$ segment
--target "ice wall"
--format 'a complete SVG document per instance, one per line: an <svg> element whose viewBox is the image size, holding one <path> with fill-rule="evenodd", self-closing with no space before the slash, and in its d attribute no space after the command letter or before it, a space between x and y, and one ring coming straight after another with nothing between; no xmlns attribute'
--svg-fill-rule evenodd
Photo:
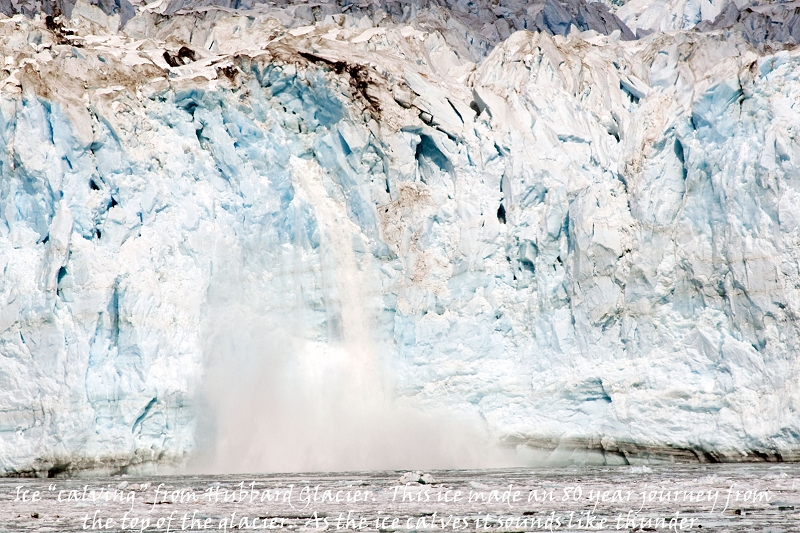
<svg viewBox="0 0 800 533"><path fill-rule="evenodd" d="M148 16L154 14L169 16L177 14L236 11L241 13L252 12L279 20L288 27L296 27L323 21L325 17L346 15L356 19L368 19L369 25L381 26L414 23L426 26L441 26L448 29L447 38L465 40L479 48L485 48L505 39L516 30L542 31L564 35L574 27L579 30L593 29L602 33L610 33L618 29L624 38L634 38L632 34L604 3L581 0L514 0L498 3L487 0L468 1L438 0L377 0L358 2L347 0L328 0L313 2L246 0L166 0L147 2L140 0L92 0L87 4L99 9L104 15L114 18L115 27L123 27L135 17L134 25L145 19L158 23L160 19ZM38 13L71 17L77 5L77 14L86 11L84 2L72 0L32 0L22 3L11 0L0 0L0 12L7 15L22 14L29 16Z"/></svg>
<svg viewBox="0 0 800 533"><path fill-rule="evenodd" d="M797 44L800 37L800 12L794 3L777 3L749 4L742 2L730 3L712 20L708 20L701 24L698 28L704 31L720 29L732 30L741 32L748 41L762 50L767 46L775 46L775 43L787 43L791 45Z"/></svg>
<svg viewBox="0 0 800 533"><path fill-rule="evenodd" d="M118 16L78 3L71 20L17 17L0 19L0 380L0 467L4 473L48 473L78 468L132 469L145 464L181 464L204 438L204 387L216 374L231 389L254 363L263 364L250 387L275 390L314 372L378 372L383 397L419 413L446 410L522 451L546 450L552 460L596 460L614 463L670 458L702 460L796 459L800 429L797 349L798 267L797 117L798 53L763 54L735 33L658 32L633 42L591 31L554 35L520 31L501 41L485 58L456 29L401 23L375 27L363 17L337 16L292 29L266 16L212 13L133 19L118 33ZM265 424L258 436L280 438ZM250 419L265 416L251 405Z"/></svg>

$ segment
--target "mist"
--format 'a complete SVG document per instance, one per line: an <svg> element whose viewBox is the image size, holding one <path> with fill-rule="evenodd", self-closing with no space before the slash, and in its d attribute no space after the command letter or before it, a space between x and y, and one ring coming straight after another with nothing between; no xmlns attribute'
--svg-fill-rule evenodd
<svg viewBox="0 0 800 533"><path fill-rule="evenodd" d="M476 416L442 410L422 412L410 399L398 397L392 377L391 344L372 335L379 305L369 290L376 284L363 260L358 260L352 246L359 230L346 217L344 208L325 193L322 171L313 162L295 161L294 178L297 205L311 206L319 229L320 246L316 254L298 232L294 248L276 246L266 263L255 264L229 243L218 243L217 253L229 257L218 270L208 296L209 305L204 335L205 377L196 402L200 414L197 423L198 448L188 467L192 472L231 473L508 467L519 463L513 451L497 446L483 420Z"/></svg>
<svg viewBox="0 0 800 533"><path fill-rule="evenodd" d="M397 402L388 389L388 381L366 386L353 379L347 368L347 354L340 348L331 348L292 338L284 333L251 331L233 337L221 333L212 344L216 357L208 371L209 377L204 385L203 402L207 414L199 426L201 448L192 470L215 473L279 472L492 467L509 464L509 457L492 446L488 433L480 428L479 422L445 412L425 413Z"/></svg>

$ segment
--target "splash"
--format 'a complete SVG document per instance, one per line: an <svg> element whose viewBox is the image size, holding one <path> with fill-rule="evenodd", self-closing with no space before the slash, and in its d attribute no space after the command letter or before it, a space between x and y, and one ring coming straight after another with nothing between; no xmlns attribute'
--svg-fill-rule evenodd
<svg viewBox="0 0 800 533"><path fill-rule="evenodd" d="M391 352L373 338L378 290L370 291L378 283L365 261L357 259L353 243L359 239L359 228L346 217L346 208L326 191L325 174L315 161L293 160L294 201L311 207L318 225L320 242L318 254L303 246L277 253L272 267L278 273L269 287L285 292L279 299L273 294L260 297L247 272L237 271L233 260L218 277L207 339L207 372L201 400L209 413L199 421L200 451L190 467L195 471L223 473L474 467L509 465L510 457L493 447L481 422L447 412L423 413L394 399L387 362L381 355Z"/></svg>

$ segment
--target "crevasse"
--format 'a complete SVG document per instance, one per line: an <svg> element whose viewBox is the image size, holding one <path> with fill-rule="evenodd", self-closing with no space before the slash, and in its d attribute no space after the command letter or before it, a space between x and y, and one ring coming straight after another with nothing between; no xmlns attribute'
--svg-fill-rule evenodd
<svg viewBox="0 0 800 533"><path fill-rule="evenodd" d="M518 31L476 62L458 26L390 23L373 27L370 17L343 16L288 30L274 19L250 14L176 15L157 24L143 13L119 31L99 8L79 3L72 19L0 18L3 66L0 82L0 467L7 474L99 468L128 472L151 464L181 464L211 440L221 447L227 430L219 406L242 413L260 440L282 439L279 429L292 426L267 405L309 414L305 403L362 392L341 404L351 411L369 388L369 401L459 419L526 456L554 461L747 460L798 457L798 241L800 237L795 100L800 89L797 51L759 52L736 33L675 31L628 41L590 31L556 35ZM250 406L227 400L238 389L266 394ZM377 424L388 411L364 411L364 423ZM321 458L313 468L337 467Z"/></svg>

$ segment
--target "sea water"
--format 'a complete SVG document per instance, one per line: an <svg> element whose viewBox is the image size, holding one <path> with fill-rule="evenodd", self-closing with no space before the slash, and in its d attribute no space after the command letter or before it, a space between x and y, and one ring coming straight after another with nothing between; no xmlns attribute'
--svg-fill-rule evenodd
<svg viewBox="0 0 800 533"><path fill-rule="evenodd" d="M521 468L488 470L396 471L202 476L197 475L81 477L41 479L5 479L0 482L0 531L161 531L466 531L516 532L521 531L800 531L800 464L673 464L606 467Z"/></svg>

